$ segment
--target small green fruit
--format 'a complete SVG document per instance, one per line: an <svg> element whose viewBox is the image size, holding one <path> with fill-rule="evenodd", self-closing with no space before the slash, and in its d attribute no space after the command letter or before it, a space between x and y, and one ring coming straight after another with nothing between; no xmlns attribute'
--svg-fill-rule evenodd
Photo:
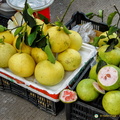
<svg viewBox="0 0 120 120"><path fill-rule="evenodd" d="M116 65L116 66L119 65L120 61L120 48L116 47L112 50L108 52L105 52L108 46L109 45L105 45L101 47L98 49L98 56L104 61L109 64Z"/></svg>
<svg viewBox="0 0 120 120"><path fill-rule="evenodd" d="M120 115L120 103L119 105L120 101L120 91L116 91L118 90L114 91L110 91L106 93L103 97L102 101L102 105L106 112L112 115Z"/></svg>
<svg viewBox="0 0 120 120"><path fill-rule="evenodd" d="M99 93L95 90L93 86L93 82L95 82L95 80L93 79L85 79L81 80L78 84L76 88L76 91L80 99L87 102L95 100L99 95Z"/></svg>

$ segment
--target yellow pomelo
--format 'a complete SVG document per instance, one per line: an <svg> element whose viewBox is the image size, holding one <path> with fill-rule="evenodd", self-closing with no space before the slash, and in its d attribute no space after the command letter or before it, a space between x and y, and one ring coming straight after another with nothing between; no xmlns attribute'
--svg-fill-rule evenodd
<svg viewBox="0 0 120 120"><path fill-rule="evenodd" d="M32 58L33 57L36 63L37 63L43 60L47 60L48 58L47 54L40 48L34 47L36 48L32 48L31 53Z"/></svg>
<svg viewBox="0 0 120 120"><path fill-rule="evenodd" d="M56 85L57 84L61 81L63 80L64 74L64 69L61 63L57 61L54 63L56 64L54 64L47 60L44 60L40 62L36 65L35 72L35 77L38 82L43 85L50 86Z"/></svg>
<svg viewBox="0 0 120 120"><path fill-rule="evenodd" d="M4 39L4 42L6 42L10 44L12 44L14 40L14 35L9 31L3 31L5 32L0 32L0 39Z"/></svg>
<svg viewBox="0 0 120 120"><path fill-rule="evenodd" d="M105 43L109 40L108 37L102 39L100 39L98 43L98 46L101 47L102 46L107 44ZM115 34L114 32L111 36L110 34L109 37L110 39L115 38L117 37L118 41L118 44L115 46L120 47L120 40L117 36L116 32ZM107 34L108 31L104 32L99 36L107 36Z"/></svg>
<svg viewBox="0 0 120 120"><path fill-rule="evenodd" d="M58 26L54 26L56 27L52 27L48 29L47 33L48 33L50 38L49 39L51 46L52 51L56 53L62 52L63 51L67 49L67 47L68 49L71 43L71 41L69 35L65 33L63 29L62 30L62 27L60 31Z"/></svg>
<svg viewBox="0 0 120 120"><path fill-rule="evenodd" d="M17 51L17 52L21 52L30 54L31 52L31 50L32 48L24 43L25 42L21 43L21 50L16 48L16 42L18 36L16 36L13 42L13 46L15 47Z"/></svg>
<svg viewBox="0 0 120 120"><path fill-rule="evenodd" d="M63 66L66 71L72 71L76 69L80 66L81 62L81 56L79 52L73 49L69 48L68 49L58 54L58 58L57 59Z"/></svg>
<svg viewBox="0 0 120 120"><path fill-rule="evenodd" d="M43 33L46 34L47 30L47 25L41 20L37 18L35 19L38 26L39 25L43 25ZM41 27L42 29L42 26Z"/></svg>
<svg viewBox="0 0 120 120"><path fill-rule="evenodd" d="M15 74L21 77L27 77L31 76L34 72L35 66L35 62L31 56L29 54L25 53L17 53L13 55L9 60L8 65L10 70Z"/></svg>
<svg viewBox="0 0 120 120"><path fill-rule="evenodd" d="M0 67L4 67L2 68L8 67L8 62L11 56L16 53L16 49L10 44L8 43L0 43Z"/></svg>
<svg viewBox="0 0 120 120"><path fill-rule="evenodd" d="M71 43L69 48L71 48L77 50L77 51L80 50L80 49L82 45L82 38L78 32L71 30L70 29L71 34L69 34L70 40L71 38Z"/></svg>

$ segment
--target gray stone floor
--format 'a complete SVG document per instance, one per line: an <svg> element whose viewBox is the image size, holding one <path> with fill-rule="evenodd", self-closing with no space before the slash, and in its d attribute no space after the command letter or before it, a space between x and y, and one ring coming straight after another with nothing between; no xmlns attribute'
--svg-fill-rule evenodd
<svg viewBox="0 0 120 120"><path fill-rule="evenodd" d="M7 92L0 91L0 120L66 120L65 109L64 109L56 116L54 116L43 111L39 109L35 106L26 100L24 100L24 99L14 95L10 93L5 93ZM104 11L105 16L104 20L106 21L106 15L107 17L109 13L114 11L115 10L113 6L115 3L119 10L120 1L118 0L75 0L71 7L70 8L64 20L64 23L71 19L72 14L77 11L84 12L84 13L93 12L97 14L99 9L103 9ZM57 20L57 15L60 19L61 18L67 7L70 1L71 0L55 0L53 4L50 6L51 16L51 22L53 22ZM93 19L99 21L98 17Z"/></svg>

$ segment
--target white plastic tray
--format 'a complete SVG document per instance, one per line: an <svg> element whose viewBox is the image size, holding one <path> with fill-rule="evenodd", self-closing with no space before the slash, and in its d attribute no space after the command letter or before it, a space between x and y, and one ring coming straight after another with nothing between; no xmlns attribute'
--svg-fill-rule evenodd
<svg viewBox="0 0 120 120"><path fill-rule="evenodd" d="M6 69L0 68L0 76L9 80L17 84L34 92L55 102L58 102L59 101L58 96L59 98L59 93L65 88L68 86L70 81L74 79L76 75L78 75L80 70L81 70L90 58L94 57L95 56L97 52L95 48L95 47L92 46L88 44L84 43L83 43L82 47L79 52L80 53L82 57L82 61L80 67L77 69L71 72L66 72L65 75L64 79L58 84L54 86L45 86L40 84L36 81L34 76L29 77L25 79L25 78L20 77L14 74L7 68Z"/></svg>

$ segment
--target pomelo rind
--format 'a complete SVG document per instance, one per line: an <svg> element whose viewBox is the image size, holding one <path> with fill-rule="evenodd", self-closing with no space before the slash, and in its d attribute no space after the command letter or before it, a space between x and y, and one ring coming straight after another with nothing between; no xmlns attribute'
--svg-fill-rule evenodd
<svg viewBox="0 0 120 120"><path fill-rule="evenodd" d="M93 85L96 91L102 94L105 94L105 90L101 88L97 82L93 82Z"/></svg>

